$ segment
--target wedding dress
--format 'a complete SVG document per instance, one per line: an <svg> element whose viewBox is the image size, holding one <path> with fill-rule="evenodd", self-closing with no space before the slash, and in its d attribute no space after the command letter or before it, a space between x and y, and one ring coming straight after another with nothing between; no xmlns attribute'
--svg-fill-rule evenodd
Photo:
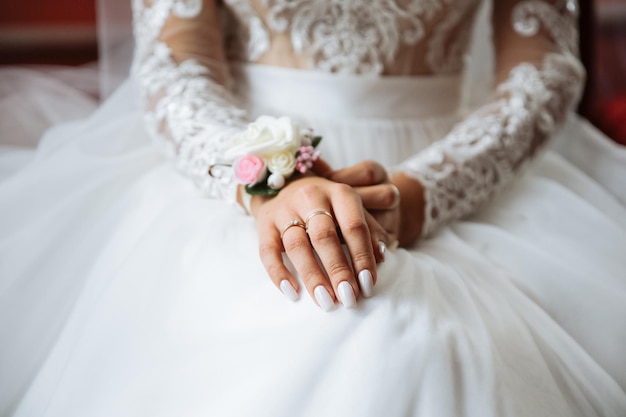
<svg viewBox="0 0 626 417"><path fill-rule="evenodd" d="M480 106L469 110L468 84L483 79L462 76L479 7L490 7L479 0L350 1L328 0L226 0L219 6L208 0L133 0L136 52L131 76L89 117L51 127L28 157L4 146L0 161L0 416L624 416L626 412L626 207L626 153L572 113L585 75L576 55L576 1L497 1L493 6L498 86ZM322 155L336 169L372 158L425 184L427 204L423 237L415 246L390 253L379 268L374 298L360 299L357 308L324 313L306 297L292 304L272 284L259 261L254 220L234 207L236 184L227 169L209 176L236 134L258 115L288 116L324 136ZM13 120L20 110L6 105L1 121Z"/></svg>

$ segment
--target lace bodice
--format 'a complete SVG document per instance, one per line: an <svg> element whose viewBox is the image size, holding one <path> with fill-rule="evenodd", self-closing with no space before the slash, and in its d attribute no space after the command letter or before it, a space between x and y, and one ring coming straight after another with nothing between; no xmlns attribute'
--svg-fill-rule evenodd
<svg viewBox="0 0 626 417"><path fill-rule="evenodd" d="M253 62L263 62L324 71L354 74L377 74L394 75L454 73L461 70L463 54L466 48L473 16L481 0L424 0L418 1L374 0L366 2L359 0L329 0L325 1L297 0L225 0L231 11L229 38L235 57ZM281 57L279 63L274 57Z"/></svg>
<svg viewBox="0 0 626 417"><path fill-rule="evenodd" d="M194 180L207 195L235 201L236 185L229 172L211 169L219 164L234 135L246 126L247 115L232 93L228 63L237 60L312 70L370 76L448 74L461 72L472 23L481 0L318 0L225 0L221 5L215 0L133 0L136 48L133 72L140 82L146 106L146 121L151 134L175 159L179 168ZM429 234L442 224L470 213L516 176L561 124L579 96L584 72L577 58L577 3L573 0L499 0L494 3L493 16L499 84L492 100L462 122L448 135L399 166L397 170L418 180L424 186L426 203L424 234Z"/></svg>

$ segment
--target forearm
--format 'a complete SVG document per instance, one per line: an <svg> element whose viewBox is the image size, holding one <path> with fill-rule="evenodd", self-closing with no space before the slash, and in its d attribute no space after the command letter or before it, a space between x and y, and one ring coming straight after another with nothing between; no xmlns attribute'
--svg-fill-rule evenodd
<svg viewBox="0 0 626 417"><path fill-rule="evenodd" d="M398 171L422 185L424 192L424 206L415 216L423 215L422 236L431 234L442 225L470 214L510 183L537 154L561 125L578 99L584 78L584 70L576 57L575 42L564 38L575 35L575 19L567 9L559 9L542 1L521 1L513 7L509 4L507 11L513 18L513 30L503 30L503 37L520 38L518 47L522 51L535 51L522 54L527 59L532 56L541 56L542 62L508 61L512 52L502 52L499 64L499 69L508 68L508 77L500 83L492 100L454 128L451 133L401 165ZM516 33L523 28L528 28L531 22L536 25L534 32ZM538 23L553 23L548 28ZM539 28L546 30L540 36ZM535 38L527 41L526 36ZM499 46L506 49L506 44Z"/></svg>
<svg viewBox="0 0 626 417"><path fill-rule="evenodd" d="M144 103L146 128L155 142L175 163L178 170L191 179L204 195L214 198L220 198L234 203L236 198L236 185L231 170L221 168L223 151L228 149L234 135L244 129L247 119L245 111L235 104L235 100L228 87L229 80L215 3L209 0L187 5L177 4L161 0L156 0L148 6L139 1L133 3L136 44L137 44L132 72L139 85Z"/></svg>

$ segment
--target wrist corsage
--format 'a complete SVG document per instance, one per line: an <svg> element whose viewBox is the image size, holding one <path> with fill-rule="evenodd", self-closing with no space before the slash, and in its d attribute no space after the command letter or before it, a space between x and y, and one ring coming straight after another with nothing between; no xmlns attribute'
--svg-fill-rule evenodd
<svg viewBox="0 0 626 417"><path fill-rule="evenodd" d="M272 196L277 194L285 185L288 179L296 173L304 174L311 168L320 155L320 151L316 149L322 138L314 135L312 129L302 129L287 117L276 118L268 116L261 116L244 131L233 138L233 147L227 151L227 158L232 161L232 167L236 180L245 186L247 194Z"/></svg>

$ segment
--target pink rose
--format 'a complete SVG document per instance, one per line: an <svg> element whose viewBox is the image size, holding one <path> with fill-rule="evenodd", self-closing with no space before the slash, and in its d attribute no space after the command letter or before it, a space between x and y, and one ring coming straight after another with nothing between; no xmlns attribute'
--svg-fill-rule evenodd
<svg viewBox="0 0 626 417"><path fill-rule="evenodd" d="M266 163L264 159L256 155L247 155L240 158L235 162L234 171L235 176L240 183L248 185L253 185L261 181L265 178L267 171Z"/></svg>

